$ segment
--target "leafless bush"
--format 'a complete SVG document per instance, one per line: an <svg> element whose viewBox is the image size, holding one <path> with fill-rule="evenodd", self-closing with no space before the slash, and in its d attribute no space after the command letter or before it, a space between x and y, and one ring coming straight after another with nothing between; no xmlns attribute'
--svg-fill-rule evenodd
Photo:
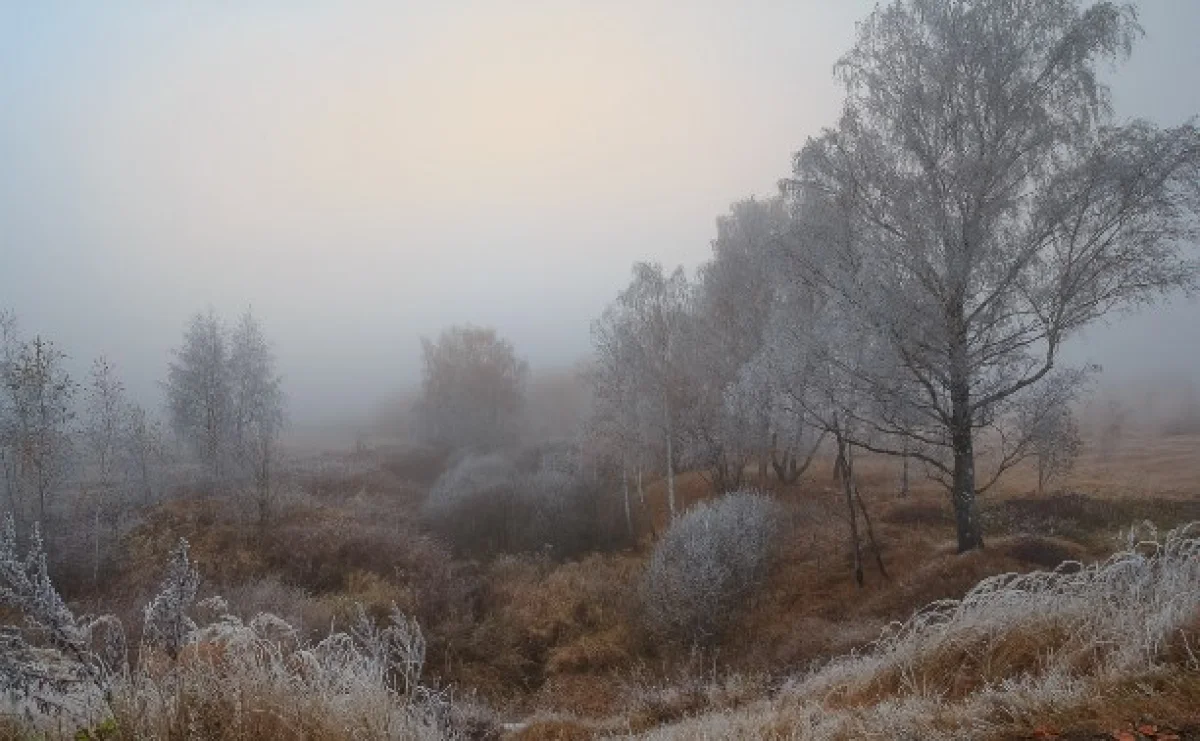
<svg viewBox="0 0 1200 741"><path fill-rule="evenodd" d="M105 659L124 660L124 633L107 617L93 619L76 616L68 607L50 580L39 530L35 524L25 555L19 552L14 519L8 515L0 532L0 604L24 616L25 627L7 626L0 633L0 689L7 690L10 699L42 713L57 713L84 708L96 697L90 690L107 690L109 678L118 670ZM96 651L92 641L98 634L104 636L112 651Z"/></svg>
<svg viewBox="0 0 1200 741"><path fill-rule="evenodd" d="M778 506L764 494L751 492L737 492L695 507L674 522L654 550L639 588L640 601L647 627L658 637L702 645L719 636L736 614L739 606L753 593L765 577L774 548L778 527Z"/></svg>
<svg viewBox="0 0 1200 741"><path fill-rule="evenodd" d="M502 455L467 456L439 479L430 492L422 512L426 522L460 553L477 556L536 551L542 551L556 557L574 555L593 546L598 525L594 514L599 492L576 472L564 467L543 465L532 471L523 472L517 464Z"/></svg>
<svg viewBox="0 0 1200 741"><path fill-rule="evenodd" d="M425 640L417 622L394 608L386 625L376 625L361 609L350 633L333 633L315 645L304 641L290 623L270 613L260 612L248 621L227 613L227 603L215 597L193 605L199 579L182 541L173 553L160 591L145 609L145 631L136 663L131 664L120 623L111 617L79 618L70 611L49 580L39 537L33 535L27 554L19 554L11 519L0 535L0 603L23 614L26 627L0 632L0 684L12 691L6 698L23 735L52 738L190 738L457 739L456 723L464 722L444 696L419 684L425 657ZM200 626L192 614L208 611L216 617Z"/></svg>
<svg viewBox="0 0 1200 741"><path fill-rule="evenodd" d="M1160 535L1147 525L1130 531L1126 550L1101 563L1020 575L1006 574L985 578L961 600L940 601L893 625L870 648L842 657L784 686L775 699L730 712L701 715L643 736L654 740L770 737L784 727L795 740L876 738L991 739L1007 726L1046 717L1093 717L1106 702L1131 702L1135 712L1148 701L1142 690L1127 697L1127 686L1154 687L1157 706L1189 701L1186 694L1169 701L1157 693L1170 691L1172 676L1190 676L1198 666L1195 625L1200 602L1200 539L1194 524Z"/></svg>
<svg viewBox="0 0 1200 741"><path fill-rule="evenodd" d="M431 489L422 511L425 520L459 552L474 555L485 555L510 549L510 543L514 540L512 530L518 479L519 475L515 466L502 455L467 456L440 478Z"/></svg>

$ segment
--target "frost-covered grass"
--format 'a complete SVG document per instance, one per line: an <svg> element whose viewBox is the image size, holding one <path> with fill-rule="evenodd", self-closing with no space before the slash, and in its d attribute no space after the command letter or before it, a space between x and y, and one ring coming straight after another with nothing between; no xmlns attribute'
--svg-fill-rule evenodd
<svg viewBox="0 0 1200 741"><path fill-rule="evenodd" d="M1068 565L1053 572L986 578L961 600L934 604L888 630L871 646L782 685L773 665L759 676L699 655L695 682L667 675L667 667L648 667L615 702L568 706L564 698L625 683L636 646L625 633L622 593L644 566L643 555L626 553L618 564L599 554L574 565L510 558L492 564L487 577L496 590L473 648L495 665L506 662L517 668L506 674L460 674L452 680L467 689L522 682L525 656L543 654L550 669L545 687L565 715L545 715L542 730L648 734L648 738L821 738L999 738L1047 723L1060 727L1093 718L1134 719L1148 713L1167 720L1200 705L1200 530L1184 529L1159 536L1146 530L1131 535L1124 552L1098 565ZM197 738L428 739L472 737L469 727L494 727L489 719L466 719L464 707L421 683L422 633L410 618L382 610L393 597L370 602L377 623L354 617L358 591L349 592L337 633L317 635L271 614L298 598L275 584L230 610L214 599L197 603L193 568L184 549L176 549L149 609L125 622L75 615L50 584L37 551L18 553L15 536L6 535L0 545L0 598L27 621L0 634L0 672L16 694L16 737L26 738L34 728L57 740L87 727L95 738ZM769 534L771 518L717 513L719 502L697 509L692 545L716 534L727 547L716 566L688 547L680 563L704 572L733 563L738 552L760 553L754 531ZM528 710L508 708L506 720L520 720ZM989 556L1001 556L1004 548L997 539ZM441 661L431 637L431 663ZM806 631L798 619L788 630Z"/></svg>
<svg viewBox="0 0 1200 741"><path fill-rule="evenodd" d="M275 616L260 614L247 623L227 615L196 631L176 663L157 655L113 685L110 722L126 738L329 739L455 739L449 702L415 683L423 653L419 628L399 614L388 627L380 629L365 619L350 633L335 633L312 646L297 642L293 627Z"/></svg>
<svg viewBox="0 0 1200 741"><path fill-rule="evenodd" d="M1154 532L1131 532L1127 550L1095 565L1066 564L1051 572L997 576L983 580L962 599L932 604L903 623L894 625L866 650L834 660L818 671L785 685L774 698L733 712L708 714L648 733L650 739L782 738L787 739L897 738L948 739L987 738L1011 729L1028 729L1048 719L1067 723L1142 712L1196 709L1200 700L1200 528L1191 525L1159 537Z"/></svg>
<svg viewBox="0 0 1200 741"><path fill-rule="evenodd" d="M125 636L135 633L111 617L76 617L49 580L40 540L34 535L21 555L11 519L0 533L0 604L21 614L25 623L0 633L0 678L6 722L0 734L93 739L455 739L463 715L441 694L421 684L426 642L417 622L394 609L387 624L378 625L360 608L352 627L309 644L288 621L260 612L247 622L230 614L220 597L195 603L199 580L184 542L173 552L160 588L145 609L137 646L130 645Z"/></svg>

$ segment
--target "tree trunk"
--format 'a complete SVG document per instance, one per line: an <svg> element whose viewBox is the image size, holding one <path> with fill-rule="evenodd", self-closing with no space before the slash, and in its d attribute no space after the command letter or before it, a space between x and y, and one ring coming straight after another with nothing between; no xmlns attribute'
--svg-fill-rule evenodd
<svg viewBox="0 0 1200 741"><path fill-rule="evenodd" d="M910 492L909 473L909 463L908 450L906 445L905 450L905 454L902 459L902 470L900 495L902 498L908 496Z"/></svg>
<svg viewBox="0 0 1200 741"><path fill-rule="evenodd" d="M672 435L668 433L666 442L668 503L670 520L673 521L676 513L675 482L673 446Z"/></svg>
<svg viewBox="0 0 1200 741"><path fill-rule="evenodd" d="M857 513L855 503L853 484L853 476L844 439L839 428L835 434L837 438L838 456L835 468L839 473L846 502L850 528L854 575L857 586L861 588L864 584L864 576L860 541L857 523Z"/></svg>
<svg viewBox="0 0 1200 741"><path fill-rule="evenodd" d="M622 480L623 488L624 510L628 534L631 542L634 542L634 533L631 512L629 478L626 464L622 460Z"/></svg>
<svg viewBox="0 0 1200 741"><path fill-rule="evenodd" d="M153 494L149 472L149 464L146 456L144 450L140 455L139 463L141 472L143 491L143 505L148 506L153 498Z"/></svg>
<svg viewBox="0 0 1200 741"><path fill-rule="evenodd" d="M856 479L851 474L851 482L854 495L862 514L870 546L874 554L878 569L882 577L886 580L890 580L882 556L882 550L875 536L873 526L861 492L858 488ZM853 473L852 452L852 447L848 447L847 457L850 462L848 468Z"/></svg>
<svg viewBox="0 0 1200 741"><path fill-rule="evenodd" d="M93 579L93 588L99 584L100 556L101 547L100 546L101 531L100 520L100 512L99 503L97 503L94 513L94 548Z"/></svg>
<svg viewBox="0 0 1200 741"><path fill-rule="evenodd" d="M951 393L953 408L952 448L954 457L952 498L956 524L958 552L962 553L984 547L979 521L976 496L972 423L970 409L970 396L969 387L965 377L952 379Z"/></svg>

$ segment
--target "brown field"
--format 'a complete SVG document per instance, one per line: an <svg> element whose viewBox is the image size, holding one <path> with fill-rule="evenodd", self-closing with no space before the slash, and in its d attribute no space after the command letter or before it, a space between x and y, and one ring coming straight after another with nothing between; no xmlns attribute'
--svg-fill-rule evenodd
<svg viewBox="0 0 1200 741"><path fill-rule="evenodd" d="M220 500L191 497L164 504L124 541L121 572L84 604L122 605L128 619L152 588L167 551L178 537L188 537L208 594L221 593L241 615L273 611L316 637L347 622L356 602L382 617L393 604L419 619L430 641L425 679L492 708L496 721L518 722L513 739L589 739L602 732L645 732L682 719L762 703L788 679L874 641L885 626L936 600L960 597L987 575L1055 568L1060 562L1101 560L1120 546L1120 531L1147 520L1163 530L1200 519L1200 436L1128 438L1107 458L1090 448L1074 471L1043 497L1036 496L1032 471L1015 469L981 500L987 546L982 552L954 555L952 522L945 493L914 468L910 496L898 496L899 462L862 456L856 464L888 576L879 573L870 550L865 550L866 585L856 588L850 569L847 523L829 461L817 461L796 486L778 488L773 479L764 484L785 507L784 543L765 587L716 645L703 653L654 643L639 627L634 590L655 536L668 524L664 481L648 482L645 505L636 504L639 545L558 563L541 556L503 556L487 562L461 561L421 529L416 512L432 474L430 465L385 450L346 457L316 473L296 474L294 494L282 502L275 526L263 535ZM1200 721L1200 687L1193 681L1165 688L1159 700L1108 701L1047 717L1060 728L1094 716L1113 728L1152 716L1179 727ZM713 495L700 474L678 476L678 497L682 507ZM1022 718L995 738L1034 734L1037 726Z"/></svg>

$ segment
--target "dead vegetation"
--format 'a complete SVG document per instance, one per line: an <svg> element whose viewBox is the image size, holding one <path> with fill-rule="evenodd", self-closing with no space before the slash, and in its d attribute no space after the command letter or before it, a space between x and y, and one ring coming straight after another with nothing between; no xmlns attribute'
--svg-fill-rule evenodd
<svg viewBox="0 0 1200 741"><path fill-rule="evenodd" d="M1200 640L1200 613L1178 616L1176 632L1164 632L1151 664L1124 673L1109 671L1125 638L1115 636L1099 645L1078 640L1101 629L1045 610L1004 628L968 631L914 653L914 658L820 690L820 712L810 707L813 677L829 675L835 656L865 656L884 630L926 604L963 598L995 575L1054 570L1061 579L1084 579L1084 564L1102 560L1123 546L1115 537L1120 526L1146 519L1165 529L1200 517L1195 504L1175 490L1124 497L1086 492L1083 484L1097 473L1083 464L1063 483L1064 491L1037 498L1020 481L989 494L982 507L991 535L984 550L956 556L947 503L935 487L916 480L908 497L895 493L896 461L866 457L857 461L863 496L874 517L890 579L868 565L864 589L854 584L841 502L826 461L818 461L797 485L772 488L780 508L778 553L762 585L733 624L702 651L663 643L644 630L636 596L650 553L666 526L665 482L646 481L646 504L636 503L637 547L593 552L564 562L544 553L517 553L480 561L464 560L424 529L418 515L424 491L389 452L376 452L296 471L293 493L281 501L275 529L265 534L221 497L185 496L160 504L121 543L120 572L83 605L115 605L127 621L152 589L173 543L186 536L203 579L202 595L223 594L232 614L247 622L262 611L276 614L313 642L351 625L359 605L374 619L385 619L394 606L419 620L427 640L426 676L433 686L491 708L492 720L529 718L515 738L587 738L631 734L670 738L837 738L890 716L921 719L921 733L950 738L968 725L978 739L1033 732L1044 721L1056 729L1084 729L1090 713L1112 726L1153 716L1159 723L1185 728L1199 691L1190 672ZM204 730L232 737L341 738L319 712L302 709L238 716L237 704L267 708L286 701L284 688L246 688L224 705L195 706L216 725ZM686 508L712 495L700 476L685 473L677 478L677 498ZM1124 467L1195 466L1193 458L1143 458L1133 448L1122 460ZM144 727L150 737L175 737L178 726ZM1126 601L1106 615L1137 607Z"/></svg>

